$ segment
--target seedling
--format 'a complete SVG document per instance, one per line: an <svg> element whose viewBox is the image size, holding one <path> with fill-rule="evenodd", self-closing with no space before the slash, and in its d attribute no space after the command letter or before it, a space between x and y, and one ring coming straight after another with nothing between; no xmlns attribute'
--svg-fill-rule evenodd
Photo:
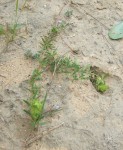
<svg viewBox="0 0 123 150"><path fill-rule="evenodd" d="M36 127L45 116L44 112L44 108L47 96L47 92L43 100L41 101L37 98L38 99L34 99L28 100L30 101L24 100L24 101L27 105L28 106L28 110L23 110L31 117L32 121L32 125L36 128ZM42 121L41 123L43 123Z"/></svg>
<svg viewBox="0 0 123 150"><path fill-rule="evenodd" d="M42 72L44 71L39 71L39 69L35 69L33 72L31 77L29 81L30 85L30 89L31 88L29 91L31 92L31 96L30 96L29 100L24 100L24 101L27 105L28 109L27 110L23 110L31 117L32 121L32 125L33 125L35 129L39 124L42 125L45 123L41 121L43 120L41 119L43 119L51 114L56 111L59 111L56 109L51 109L48 111L44 111L44 109L47 97L48 92L47 91L43 100L38 99L40 98L40 91L41 87L36 84L36 80L37 81L42 79Z"/></svg>
<svg viewBox="0 0 123 150"><path fill-rule="evenodd" d="M7 24L6 26L2 25L0 25L0 35L4 35L6 38L6 42L8 43L14 40L14 39L17 34L17 33L22 26L22 24L15 24L9 25Z"/></svg>
<svg viewBox="0 0 123 150"><path fill-rule="evenodd" d="M17 33L22 26L22 24L18 24L16 23L12 25L9 25L8 27L8 31L11 35L11 40L13 41L15 37L17 34Z"/></svg>
<svg viewBox="0 0 123 150"><path fill-rule="evenodd" d="M96 81L96 87L98 91L103 93L109 89L109 87L110 86L106 85L105 80L105 76L103 75L101 76L97 76Z"/></svg>
<svg viewBox="0 0 123 150"><path fill-rule="evenodd" d="M6 43L8 44L10 42L14 40L15 36L16 36L18 31L22 26L22 24L18 24L17 21L18 8L18 4L19 0L16 0L16 13L15 18L16 16L15 21L15 23L13 24L6 24L6 26L4 25L0 25L0 35L4 35L6 39Z"/></svg>
<svg viewBox="0 0 123 150"><path fill-rule="evenodd" d="M98 92L103 93L109 89L109 86L106 84L105 79L107 76L107 74L98 70L97 68L93 67L91 68L92 72L91 75L91 79L90 79L92 83Z"/></svg>

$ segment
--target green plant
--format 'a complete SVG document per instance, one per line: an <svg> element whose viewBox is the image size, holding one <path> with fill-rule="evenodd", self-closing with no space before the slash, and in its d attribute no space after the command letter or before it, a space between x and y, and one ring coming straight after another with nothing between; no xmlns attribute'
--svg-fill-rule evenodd
<svg viewBox="0 0 123 150"><path fill-rule="evenodd" d="M43 119L48 116L54 112L59 111L56 109L50 109L49 111L45 111L44 109L47 97L48 91L47 89L47 91L44 98L42 99L44 100L41 100L39 99L40 95L40 91L41 87L36 84L36 80L37 81L42 79L42 75L43 71L39 71L39 69L35 69L33 72L31 77L29 81L30 85L30 90L29 90L31 93L31 95L29 99L28 100L24 100L25 104L26 103L28 108L26 109L28 110L23 110L31 117L32 121L32 125L35 129L39 124L42 125L45 123L41 121L43 120Z"/></svg>
<svg viewBox="0 0 123 150"><path fill-rule="evenodd" d="M7 34L5 34L7 39L8 39L9 36L9 38L8 42L11 41L15 40L14 39L17 35L17 33L22 26L22 24L18 24L16 23L14 24L8 25L8 28L5 33Z"/></svg>
<svg viewBox="0 0 123 150"><path fill-rule="evenodd" d="M2 25L0 25L0 35L4 35L6 39L7 44L8 43L14 40L14 39L17 34L17 33L22 26L22 24L13 24L9 25L7 24L6 26Z"/></svg>
<svg viewBox="0 0 123 150"><path fill-rule="evenodd" d="M15 36L16 36L18 31L22 26L22 24L18 24L17 21L18 8L18 4L19 0L16 0L16 14L15 23L13 24L7 24L6 26L4 25L0 25L0 35L4 35L6 39L7 44L12 41L14 40Z"/></svg>
<svg viewBox="0 0 123 150"><path fill-rule="evenodd" d="M65 55L61 56L59 56L56 49L54 45L54 42L56 38L60 33L66 26L66 24L63 24L63 23L57 26L53 26L46 36L45 35L42 39L41 45L41 49L38 53L34 55L29 51L28 50L27 57L32 58L35 56L36 59L39 63L39 67L33 71L32 75L29 81L31 89L30 88L31 96L28 101L25 101L25 102L28 106L28 110L25 110L25 111L32 119L33 125L35 126L39 124L44 118L56 110L51 110L47 112L44 112L44 107L46 103L46 98L48 93L46 92L45 98L41 101L39 100L40 94L41 86L37 85L37 80L41 80L44 72L44 70L49 70L53 73L53 77L54 77L54 73L63 73L69 75L67 76L75 80L82 79L88 79L92 76L91 75L90 65L84 66L79 65L76 61L71 59ZM38 69L41 68L41 70Z"/></svg>
<svg viewBox="0 0 123 150"><path fill-rule="evenodd" d="M108 87L110 86L106 85L105 80L105 76L103 75L101 76L97 76L96 79L96 87L98 91L103 93L104 92L108 90L110 88Z"/></svg>
<svg viewBox="0 0 123 150"><path fill-rule="evenodd" d="M40 96L39 97L40 91L40 85L39 87L36 83L36 81L41 80L42 72L38 70L40 69L35 69L33 72L31 77L29 81L30 85L31 98L30 96L29 100L25 100L23 101L27 104L28 108L27 110L23 110L31 117L32 121L32 125L35 127L39 124L40 120L42 120L44 116L43 116L45 101L46 103L47 94L46 94L44 99L41 102L39 98Z"/></svg>
<svg viewBox="0 0 123 150"><path fill-rule="evenodd" d="M109 86L106 84L105 79L107 76L107 74L101 71L94 67L92 67L91 70L92 71L91 74L91 78L90 79L97 91L103 93L109 89Z"/></svg>
<svg viewBox="0 0 123 150"><path fill-rule="evenodd" d="M15 37L17 34L17 33L22 26L22 24L14 23L16 24L9 25L8 28L8 34L12 35L11 36L11 41L13 41Z"/></svg>

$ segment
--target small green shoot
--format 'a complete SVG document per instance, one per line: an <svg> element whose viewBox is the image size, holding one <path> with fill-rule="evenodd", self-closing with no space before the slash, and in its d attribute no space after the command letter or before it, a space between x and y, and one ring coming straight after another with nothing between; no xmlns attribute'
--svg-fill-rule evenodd
<svg viewBox="0 0 123 150"><path fill-rule="evenodd" d="M92 83L98 92L103 93L109 89L109 86L106 84L105 79L107 76L107 74L99 70L97 69L99 68L92 67L91 70L92 71L91 75L91 79L90 79Z"/></svg>
<svg viewBox="0 0 123 150"><path fill-rule="evenodd" d="M55 112L59 110L60 109L50 109L49 111L45 111L45 105L47 97L47 93L46 92L44 99L42 101L38 98L32 98L28 100L24 100L24 101L26 104L28 108L26 109L28 110L23 110L27 113L26 114L30 116L32 121L31 122L32 126L35 128L40 124L40 125L44 125L45 123L41 121L44 119L44 118L49 116Z"/></svg>
<svg viewBox="0 0 123 150"><path fill-rule="evenodd" d="M44 111L44 109L47 97L47 91L44 98L42 101L39 99L40 95L40 91L41 87L36 84L38 80L41 80L42 78L42 73L43 71L38 70L40 69L35 69L33 72L29 82L30 84L30 88L32 89L28 90L31 92L31 96L30 96L29 100L24 100L24 101L27 105L28 109L27 107L27 110L23 110L31 117L32 121L32 125L33 125L35 129L39 124L42 125L45 123L41 121L43 120L42 119L48 116L54 112L58 110L52 110L52 109L49 111Z"/></svg>
<svg viewBox="0 0 123 150"><path fill-rule="evenodd" d="M107 84L106 86L105 79L104 75L101 76L97 76L96 81L96 86L98 91L103 93L109 89L109 86Z"/></svg>
<svg viewBox="0 0 123 150"><path fill-rule="evenodd" d="M22 26L22 24L13 24L9 25L7 24L6 26L2 25L0 25L0 35L4 35L6 39L6 43L8 44L9 42L13 41L17 34L17 33Z"/></svg>
<svg viewBox="0 0 123 150"><path fill-rule="evenodd" d="M29 101L24 100L24 101L27 105L28 106L28 110L23 110L31 117L32 121L32 124L35 128L37 124L38 125L40 121L44 118L44 108L47 96L47 93L42 101L41 101L38 99L33 99L28 102Z"/></svg>
<svg viewBox="0 0 123 150"><path fill-rule="evenodd" d="M15 23L13 24L6 24L6 26L4 25L0 25L0 35L4 35L4 37L5 35L7 46L9 42L13 41L15 37L17 34L17 33L22 26L22 24L18 24L17 21L18 7L19 3L18 5L19 1L20 0L16 0L16 17L15 15L16 19L15 17Z"/></svg>
<svg viewBox="0 0 123 150"><path fill-rule="evenodd" d="M11 35L11 40L13 41L15 37L16 36L18 31L22 26L22 24L18 24L16 23L12 25L9 25L8 27L8 31Z"/></svg>

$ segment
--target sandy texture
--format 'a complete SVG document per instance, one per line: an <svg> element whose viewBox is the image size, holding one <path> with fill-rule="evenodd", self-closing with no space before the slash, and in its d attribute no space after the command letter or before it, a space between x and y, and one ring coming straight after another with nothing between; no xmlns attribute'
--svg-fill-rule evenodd
<svg viewBox="0 0 123 150"><path fill-rule="evenodd" d="M123 12L123 4L122 0L72 0L72 6L68 0L27 0L26 7L23 11L19 10L18 16L19 16L18 22L23 24L24 26L14 41L7 46L6 45L4 36L0 37L0 99L0 150L123 150L123 69L123 40L113 41L108 38L108 30L115 24L122 20ZM27 82L32 72L38 65L35 61L28 60L24 57L24 53L28 50L30 50L34 53L40 49L40 42L42 38L52 26L53 22L57 22L60 20L65 20L64 13L68 10L73 10L73 14L71 18L66 20L71 24L66 30L66 31L60 35L55 43L59 54L63 54L71 50L77 50L79 54L73 54L71 51L68 55L72 58L77 59L80 64L90 64L99 68L110 75L107 79L107 83L111 88L105 93L103 95L97 92L90 81L70 81L64 76L58 75L54 81L47 100L47 107L62 107L61 111L57 113L52 117L46 119L47 123L44 127L39 127L38 131L33 132L31 127L29 118L27 116L23 111L25 107L23 100L27 98L30 94L28 90L28 86ZM0 0L0 24L12 23L14 22L15 10L15 1L4 0ZM31 137L36 136L44 130L51 128L64 122L63 126L53 131L39 140L35 142L26 148L23 147L25 139ZM51 76L48 72L44 77L44 82L41 84L49 83ZM21 8L24 1L20 0L19 3L19 8Z"/></svg>

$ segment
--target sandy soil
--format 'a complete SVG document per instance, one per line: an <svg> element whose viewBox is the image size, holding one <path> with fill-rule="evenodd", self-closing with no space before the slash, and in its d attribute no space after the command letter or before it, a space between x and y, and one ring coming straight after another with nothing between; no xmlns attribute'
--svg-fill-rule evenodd
<svg viewBox="0 0 123 150"><path fill-rule="evenodd" d="M15 40L6 47L5 39L2 35L0 38L0 113L0 150L123 150L123 69L123 40L113 41L108 38L108 31L111 27L113 25L122 20L123 12L123 4L122 0L71 0L75 5L70 5L70 1L64 0L27 0L26 7L23 11L19 10L19 17L18 22L24 24L24 26ZM48 118L49 123L42 127L39 127L38 131L33 132L31 128L29 119L24 112L25 105L23 103L23 99L28 98L29 94L27 82L33 70L37 67L37 63L31 60L27 60L24 56L24 54L27 50L31 50L34 53L40 49L40 43L41 39L51 27L54 21L65 20L64 13L68 10L73 10L73 14L71 18L66 20L71 24L65 32L60 35L55 43L59 54L62 54L72 49L74 50L78 50L78 54L69 53L69 56L78 60L80 64L90 64L98 67L102 70L110 74L111 75L107 78L107 82L110 88L106 93L102 94L97 92L90 81L76 81L72 82L65 77L60 75L56 77L53 83L47 102L48 107L53 105L62 107L61 111L57 113L52 117ZM15 0L0 0L0 24L12 23L14 22L15 10ZM24 149L24 141L28 138L42 133L42 131L60 124L64 122L63 126L58 128L32 144L28 147ZM44 83L48 83L50 79L50 75L48 72L44 77ZM19 8L21 8L24 1L20 0L19 3Z"/></svg>

